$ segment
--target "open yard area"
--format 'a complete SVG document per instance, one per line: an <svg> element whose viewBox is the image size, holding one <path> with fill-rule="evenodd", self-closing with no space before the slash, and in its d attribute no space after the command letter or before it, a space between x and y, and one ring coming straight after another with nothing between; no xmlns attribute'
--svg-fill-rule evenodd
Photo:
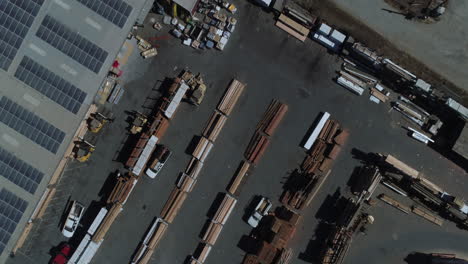
<svg viewBox="0 0 468 264"><path fill-rule="evenodd" d="M47 263L51 257L48 252L66 238L61 235L59 226L67 199L77 200L89 208L82 222L83 230L97 213L102 198L108 191L116 170L124 171L122 163L117 159L127 137L128 113L135 110L146 113L160 95L158 90L165 78L177 76L183 68L195 73L201 72L208 89L204 100L199 107L182 103L161 142L174 152L155 180L142 175L129 199L106 236L92 263L128 263L154 218L157 217L169 195L179 174L184 170L191 157L187 150L195 136L199 136L233 77L248 84L216 141L195 186L149 262L163 264L183 263L189 255L192 255L200 240L199 236L217 194L224 192L242 159L244 151L258 123L273 98L288 105L290 109L273 137L264 157L254 169L243 187L236 206L205 264L239 264L245 256L238 243L252 228L243 219L245 209L254 195L268 196L276 207L286 178L305 158L305 150L300 145L319 113L326 111L350 131L350 138L334 164L331 173L310 205L302 212L303 218L290 244L293 250L292 264L315 263L323 236L318 223L323 220L321 212L334 209L327 208L327 202L337 192L348 196L349 188L347 184L354 168L360 164L356 152L378 152L393 155L417 169L427 177L453 194L466 197L466 172L425 145L410 138L402 127L405 121L388 104L376 104L370 101L367 93L358 97L334 82L342 60L308 38L303 44L274 25L273 15L245 1L237 1L239 24L223 52L216 50L199 51L183 45L168 34L168 25L160 31L145 30L146 38L152 32L159 54L145 61L137 54L137 47L126 65L122 66L125 92L119 104L112 108L115 120L104 127L95 151L87 163L70 163L61 180L55 196L42 221L32 233L16 256L7 261L8 264ZM376 220L366 232L355 237L345 264L366 263L397 264L406 263L404 260L412 252L465 252L468 231L458 229L447 221L441 228L413 214L406 215L380 201L369 210ZM437 48L437 44L431 44L420 50L420 58L437 65L434 67L459 78L452 81L464 82L467 61L462 59L463 51L456 46L448 46L436 55L422 58L424 53ZM71 243L76 246L81 238L78 231ZM376 193L395 194L380 186ZM409 39L408 45L416 49L418 40ZM449 41L443 36L437 37L440 44Z"/></svg>

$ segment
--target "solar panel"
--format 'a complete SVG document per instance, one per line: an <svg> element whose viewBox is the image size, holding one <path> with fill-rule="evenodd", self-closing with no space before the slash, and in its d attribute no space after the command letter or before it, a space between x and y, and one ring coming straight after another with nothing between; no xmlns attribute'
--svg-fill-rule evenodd
<svg viewBox="0 0 468 264"><path fill-rule="evenodd" d="M28 205L28 203L11 192L3 188L0 192L0 253L1 255L22 216Z"/></svg>
<svg viewBox="0 0 468 264"><path fill-rule="evenodd" d="M9 67L35 18L44 1L45 0L24 0L20 1L14 0L2 0L0 3L0 68L7 70Z"/></svg>
<svg viewBox="0 0 468 264"><path fill-rule="evenodd" d="M47 15L42 22L36 34L40 38L90 70L96 73L98 73L107 57L108 53L90 41L48 15Z"/></svg>
<svg viewBox="0 0 468 264"><path fill-rule="evenodd" d="M27 163L23 161L4 149L0 147L0 175L1 175L15 184L32 194L34 194L44 175L43 173L38 170Z"/></svg>
<svg viewBox="0 0 468 264"><path fill-rule="evenodd" d="M69 111L75 114L78 112L87 94L78 88L30 58L25 56L18 67L14 76L47 97L60 105Z"/></svg>
<svg viewBox="0 0 468 264"><path fill-rule="evenodd" d="M103 17L117 26L121 28L124 26L132 10L131 6L125 2L121 0L76 0L86 6Z"/></svg>
<svg viewBox="0 0 468 264"><path fill-rule="evenodd" d="M41 118L4 96L0 100L0 121L24 136L28 138L42 147L55 154L63 141L65 133Z"/></svg>

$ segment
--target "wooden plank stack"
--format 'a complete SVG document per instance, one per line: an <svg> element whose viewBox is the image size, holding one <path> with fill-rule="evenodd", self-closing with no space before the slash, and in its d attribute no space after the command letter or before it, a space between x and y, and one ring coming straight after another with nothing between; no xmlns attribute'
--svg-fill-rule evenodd
<svg viewBox="0 0 468 264"><path fill-rule="evenodd" d="M221 203L212 220L213 222L218 223L224 225L229 217L237 202L235 198L230 195L226 193L224 198Z"/></svg>
<svg viewBox="0 0 468 264"><path fill-rule="evenodd" d="M202 135L206 138L212 142L216 142L215 141L226 122L227 118L227 117L220 113L216 111L215 111L210 119L203 132Z"/></svg>
<svg viewBox="0 0 468 264"><path fill-rule="evenodd" d="M163 137L167 130L169 126L169 120L159 111L158 111L154 118L154 119L149 127L149 132L156 136L160 141L162 137Z"/></svg>
<svg viewBox="0 0 468 264"><path fill-rule="evenodd" d="M101 242L118 215L122 210L122 204L118 203L115 203L109 210L107 214L99 226L92 238L92 241L97 243Z"/></svg>
<svg viewBox="0 0 468 264"><path fill-rule="evenodd" d="M213 147L213 143L209 140L206 138L202 136L200 138L198 143L192 154L192 156L198 159L199 161L204 162L204 161L210 152Z"/></svg>
<svg viewBox="0 0 468 264"><path fill-rule="evenodd" d="M230 194L234 195L238 195L240 191L240 186L245 182L244 178L248 172L250 165L251 164L246 161L242 161L228 188L227 189Z"/></svg>
<svg viewBox="0 0 468 264"><path fill-rule="evenodd" d="M270 142L270 139L273 135L288 110L288 106L274 99L270 104L259 123L255 132L245 152L245 158L254 165L257 164L265 152Z"/></svg>
<svg viewBox="0 0 468 264"><path fill-rule="evenodd" d="M200 161L194 157L193 157L189 163L186 168L185 173L187 175L195 180L197 179L200 172L203 166L203 162Z"/></svg>
<svg viewBox="0 0 468 264"><path fill-rule="evenodd" d="M160 214L164 220L168 223L172 223L172 222L179 211L183 203L187 197L187 193L182 191L176 187L173 190L165 204Z"/></svg>
<svg viewBox="0 0 468 264"><path fill-rule="evenodd" d="M131 264L145 264L149 262L151 256L167 230L168 225L165 221L160 218L156 218L149 230L146 234L143 240L140 244L137 250L132 259Z"/></svg>
<svg viewBox="0 0 468 264"><path fill-rule="evenodd" d="M222 230L223 226L222 224L213 222L214 221L209 221L209 224L207 229L205 233L202 238L203 241L210 245L214 245L216 242Z"/></svg>
<svg viewBox="0 0 468 264"><path fill-rule="evenodd" d="M200 243L197 248L197 249L194 254L191 258L191 263L202 264L205 262L212 248L213 247L205 243Z"/></svg>
<svg viewBox="0 0 468 264"><path fill-rule="evenodd" d="M138 180L138 178L134 175L130 173L129 172L128 176L120 177L117 180L117 182L107 200L107 204L120 203L124 205L134 187Z"/></svg>
<svg viewBox="0 0 468 264"><path fill-rule="evenodd" d="M243 91L245 87L245 84L241 83L241 82L235 79L233 79L231 83L220 102L217 108L219 111L227 116L229 116L238 100Z"/></svg>
<svg viewBox="0 0 468 264"><path fill-rule="evenodd" d="M179 180L177 183L177 186L181 191L186 192L191 192L196 182L196 180L184 173L181 173L181 177L180 175Z"/></svg>

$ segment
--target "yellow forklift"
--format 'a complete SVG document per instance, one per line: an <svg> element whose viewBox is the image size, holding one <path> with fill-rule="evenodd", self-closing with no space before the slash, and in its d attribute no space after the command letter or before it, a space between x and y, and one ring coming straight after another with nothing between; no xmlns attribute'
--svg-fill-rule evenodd
<svg viewBox="0 0 468 264"><path fill-rule="evenodd" d="M80 162L85 162L89 159L91 155L94 151L95 150L95 146L83 139L80 140L82 141L79 141L75 142L75 146L73 150L75 159L79 161Z"/></svg>
<svg viewBox="0 0 468 264"><path fill-rule="evenodd" d="M130 129L131 134L136 134L141 132L144 126L148 121L148 120L147 116L146 116L141 113L137 111L135 111L135 117L133 120L132 125Z"/></svg>
<svg viewBox="0 0 468 264"><path fill-rule="evenodd" d="M97 133L101 130L105 123L109 122L110 118L109 118L98 112L94 112L96 113L91 114L89 120L88 118L88 123L89 131L93 133Z"/></svg>
<svg viewBox="0 0 468 264"><path fill-rule="evenodd" d="M181 79L184 80L186 84L190 87L190 89L187 93L186 98L188 101L194 105L199 106L203 100L204 96L206 92L206 86L202 77L200 73L196 75L189 71L183 71L181 75Z"/></svg>

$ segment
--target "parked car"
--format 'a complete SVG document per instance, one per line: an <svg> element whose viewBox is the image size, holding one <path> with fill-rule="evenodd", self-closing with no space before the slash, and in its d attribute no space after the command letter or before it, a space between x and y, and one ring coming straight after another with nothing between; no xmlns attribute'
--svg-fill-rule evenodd
<svg viewBox="0 0 468 264"><path fill-rule="evenodd" d="M156 153L154 159L148 168L145 173L149 177L153 179L156 177L163 167L171 155L172 153L167 147L163 145L159 145L156 150Z"/></svg>
<svg viewBox="0 0 468 264"><path fill-rule="evenodd" d="M264 216L268 215L270 208L271 210L272 204L267 197L261 197L260 201L259 201L248 220L248 224L253 227L257 227L259 223Z"/></svg>
<svg viewBox="0 0 468 264"><path fill-rule="evenodd" d="M65 264L67 263L69 258L71 255L71 247L70 245L66 243L62 243L59 248L59 250L55 256L53 258L50 263L53 264Z"/></svg>
<svg viewBox="0 0 468 264"><path fill-rule="evenodd" d="M84 212L85 207L77 201L73 201L73 202L67 217L63 226L62 233L65 237L69 238L72 237L77 228L82 216Z"/></svg>

